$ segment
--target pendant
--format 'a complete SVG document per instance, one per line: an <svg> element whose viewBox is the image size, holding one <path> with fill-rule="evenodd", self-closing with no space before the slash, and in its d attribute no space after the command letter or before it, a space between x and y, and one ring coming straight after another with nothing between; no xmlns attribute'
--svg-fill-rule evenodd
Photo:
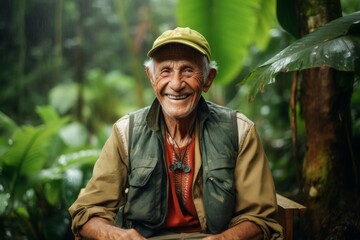
<svg viewBox="0 0 360 240"><path fill-rule="evenodd" d="M178 161L170 165L169 169L174 172L174 171L178 170L182 170L185 173L189 173L191 170L189 166L185 164Z"/></svg>

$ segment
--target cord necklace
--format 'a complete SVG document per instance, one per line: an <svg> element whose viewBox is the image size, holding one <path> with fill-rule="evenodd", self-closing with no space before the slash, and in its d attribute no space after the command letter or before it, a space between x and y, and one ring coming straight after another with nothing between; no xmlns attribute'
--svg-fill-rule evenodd
<svg viewBox="0 0 360 240"><path fill-rule="evenodd" d="M180 148L178 144L174 138L171 135L167 127L166 125L166 127L167 133L169 137L169 142L172 149L174 153L176 161L171 164L170 163L169 169L174 172L174 171L179 170L184 171L182 172L188 173L191 171L190 166L184 163L184 160L191 142L192 140L194 127L192 127L192 129L190 132L190 136L185 147L183 154L181 154ZM174 145L176 145L177 151L176 150Z"/></svg>

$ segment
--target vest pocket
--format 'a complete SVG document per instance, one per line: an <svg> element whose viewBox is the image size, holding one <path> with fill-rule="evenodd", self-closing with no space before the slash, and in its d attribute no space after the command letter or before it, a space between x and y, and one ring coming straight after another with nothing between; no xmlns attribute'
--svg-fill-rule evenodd
<svg viewBox="0 0 360 240"><path fill-rule="evenodd" d="M141 166L132 166L131 172L129 178L129 182L130 186L137 187L141 187L145 186L148 181L149 180L151 175L154 170L156 163L156 161L150 161L150 163L149 165ZM147 161L142 161L145 162L149 162Z"/></svg>
<svg viewBox="0 0 360 240"><path fill-rule="evenodd" d="M228 200L233 198L235 196L234 193L234 168L230 166L219 166L219 167L212 169L208 171L207 176L206 183L209 189L209 193L216 199L218 203L222 203L226 199Z"/></svg>
<svg viewBox="0 0 360 240"><path fill-rule="evenodd" d="M234 174L234 167L232 163L223 159L219 159L215 162L211 162L208 166L209 168L205 177L204 196L204 201L208 228L210 233L218 233L223 231L227 226L233 215L235 206Z"/></svg>
<svg viewBox="0 0 360 240"><path fill-rule="evenodd" d="M138 221L146 223L152 223L157 221L159 217L154 210L158 207L159 197L155 195L157 191L155 189L160 188L156 184L155 178L150 177L156 173L155 167L158 159L153 158L149 158L141 161L136 161L136 165L132 164L131 168L131 172L129 176L129 185L128 200L125 206L125 215L128 220Z"/></svg>

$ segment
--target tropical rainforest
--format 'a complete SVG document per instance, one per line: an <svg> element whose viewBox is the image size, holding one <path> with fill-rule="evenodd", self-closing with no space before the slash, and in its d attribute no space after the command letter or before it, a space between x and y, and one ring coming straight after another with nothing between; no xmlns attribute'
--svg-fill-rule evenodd
<svg viewBox="0 0 360 240"><path fill-rule="evenodd" d="M360 4L358 0L196 0L1 0L0 6L0 239L74 239L70 228L71 220L67 210L91 176L93 166L109 134L113 123L122 116L151 103L155 96L146 76L143 64L154 40L161 32L179 26L189 26L201 32L209 41L213 55L219 66L219 73L211 89L204 96L211 101L239 110L255 122L266 151L276 186L277 192L306 206L306 214L294 220L294 239L360 239L360 91L359 87L360 69Z"/></svg>

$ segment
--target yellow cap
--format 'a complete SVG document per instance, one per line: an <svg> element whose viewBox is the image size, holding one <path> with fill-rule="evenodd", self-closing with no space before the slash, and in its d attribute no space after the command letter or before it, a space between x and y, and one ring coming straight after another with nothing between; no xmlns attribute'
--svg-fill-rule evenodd
<svg viewBox="0 0 360 240"><path fill-rule="evenodd" d="M170 43L178 43L186 45L191 47L197 50L206 56L210 63L211 58L211 54L210 47L205 37L198 32L187 27L185 28L178 27L173 30L168 30L163 33L155 40L151 49L147 55L150 57L152 57L157 49L160 47Z"/></svg>

